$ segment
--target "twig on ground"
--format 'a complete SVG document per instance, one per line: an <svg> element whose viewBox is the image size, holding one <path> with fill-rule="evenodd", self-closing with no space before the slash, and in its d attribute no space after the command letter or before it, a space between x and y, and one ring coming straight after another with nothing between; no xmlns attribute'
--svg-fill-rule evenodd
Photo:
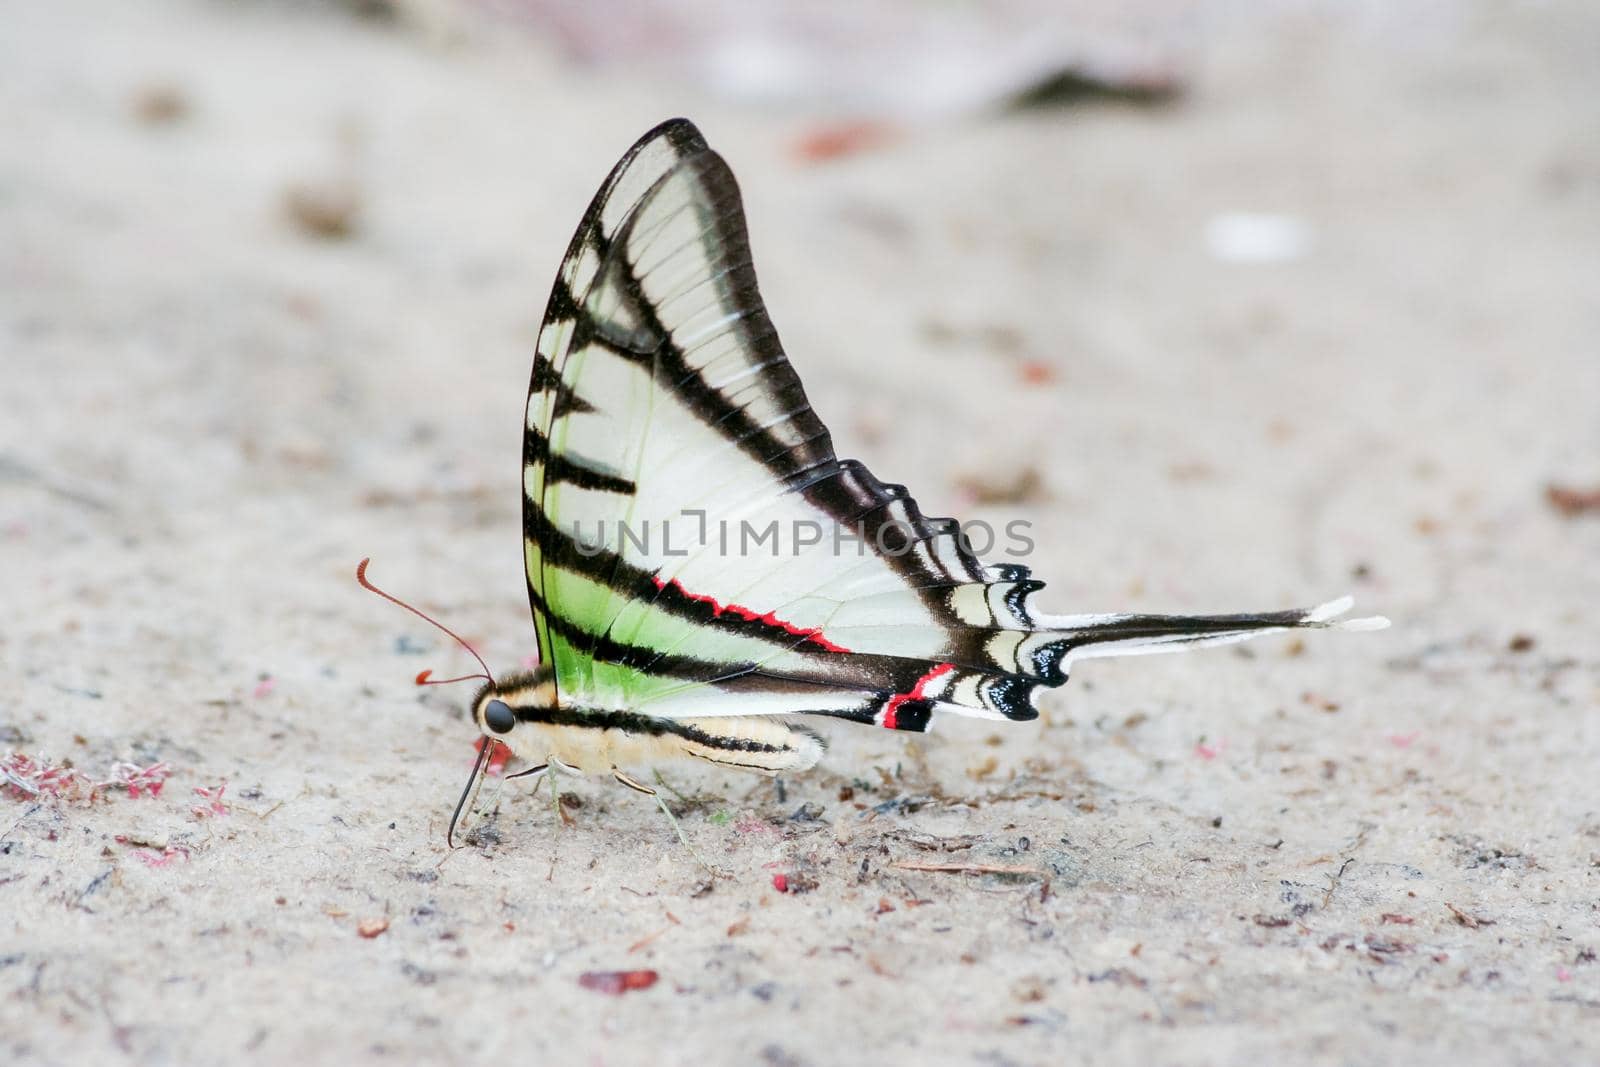
<svg viewBox="0 0 1600 1067"><path fill-rule="evenodd" d="M975 863L917 863L897 862L890 865L894 868L937 873L987 873L1043 877L1043 872L1037 868L1021 866Z"/></svg>

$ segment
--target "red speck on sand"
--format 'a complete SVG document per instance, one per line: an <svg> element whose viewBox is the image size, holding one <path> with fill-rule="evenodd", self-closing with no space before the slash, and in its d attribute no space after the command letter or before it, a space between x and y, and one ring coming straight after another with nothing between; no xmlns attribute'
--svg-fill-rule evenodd
<svg viewBox="0 0 1600 1067"><path fill-rule="evenodd" d="M781 893L788 893L789 887L787 876L782 873L773 874L772 883L775 890Z"/></svg>
<svg viewBox="0 0 1600 1067"><path fill-rule="evenodd" d="M0 757L0 792L17 798L34 797L43 795L60 798L72 798L78 795L85 780L73 769L64 765L54 764L43 758L36 759L18 752L12 752Z"/></svg>
<svg viewBox="0 0 1600 1067"><path fill-rule="evenodd" d="M630 991L648 989L656 983L659 977L655 970L631 970L629 971L607 971L585 972L578 977L578 983L584 988L612 995L620 995Z"/></svg>
<svg viewBox="0 0 1600 1067"><path fill-rule="evenodd" d="M1027 360L1021 366L1021 379L1028 384L1044 384L1053 381L1056 376L1054 368L1046 363L1034 360Z"/></svg>
<svg viewBox="0 0 1600 1067"><path fill-rule="evenodd" d="M893 138L893 129L885 123L869 121L841 122L819 127L800 137L794 145L795 155L802 161L814 163L827 161L851 155L883 145Z"/></svg>
<svg viewBox="0 0 1600 1067"><path fill-rule="evenodd" d="M153 848L139 849L133 854L152 868L160 868L165 867L176 861L188 862L189 856L188 851L176 846L169 845L159 851Z"/></svg>
<svg viewBox="0 0 1600 1067"><path fill-rule="evenodd" d="M145 767L130 763L118 763L111 768L109 778L101 786L121 786L125 788L129 797L135 799L147 792L152 798L159 797L165 782L172 772L166 763L158 762Z"/></svg>
<svg viewBox="0 0 1600 1067"><path fill-rule="evenodd" d="M204 818L210 815L224 816L228 814L229 810L223 799L226 786L225 780L213 787L198 786L193 789L194 795L207 803L191 806L191 813L197 818Z"/></svg>

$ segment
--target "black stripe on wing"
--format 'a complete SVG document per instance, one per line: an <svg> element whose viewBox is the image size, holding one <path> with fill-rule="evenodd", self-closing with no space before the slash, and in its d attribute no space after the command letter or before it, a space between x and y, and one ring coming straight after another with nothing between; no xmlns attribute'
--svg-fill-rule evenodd
<svg viewBox="0 0 1600 1067"><path fill-rule="evenodd" d="M555 398L552 408L552 420L571 414L591 413L596 410L592 403L576 395L575 388L564 380L544 354L536 354L530 383L530 396L552 393Z"/></svg>
<svg viewBox="0 0 1600 1067"><path fill-rule="evenodd" d="M904 485L880 482L865 465L855 460L835 460L809 469L787 487L830 516L835 523L859 536L913 587L922 592L924 600L940 619L954 626L960 622L949 610L943 587L983 581L986 568L970 551L960 535L960 525L955 519L925 516Z"/></svg>
<svg viewBox="0 0 1600 1067"><path fill-rule="evenodd" d="M563 638L575 647L588 648L595 659L664 676L699 682L710 682L749 673L757 666L753 663L732 663L704 660L693 657L660 652L651 648L620 643L603 634L595 634L583 629L545 604L538 592L530 589L535 611L542 613L551 632Z"/></svg>
<svg viewBox="0 0 1600 1067"><path fill-rule="evenodd" d="M741 199L733 175L721 157L708 150L680 162L679 170L662 177L622 226L594 281L625 298L621 322L600 318L586 308L580 308L572 346L597 340L621 358L648 366L657 385L673 394L693 415L781 479L832 457L831 437L811 408L800 381L785 356L761 299L752 264ZM630 240L641 221L654 221L647 209L670 181L694 180L706 192L701 219L708 264L716 287L719 306L732 317L717 331L736 331L740 349L747 353L761 384L760 395L773 399L790 428L787 440L710 384L674 337L674 324L663 321L658 307L650 301L627 255Z"/></svg>
<svg viewBox="0 0 1600 1067"><path fill-rule="evenodd" d="M753 698L780 692L794 702L787 714L824 716L894 730L924 732L936 711L971 714L975 710L1014 721L1031 721L1039 716L1032 702L1033 693L1042 683L1033 679L963 670L946 663L887 657L848 657L880 659L887 668L873 680L844 677L815 680L796 675L778 674L758 669L741 676L719 680L708 687L725 694L746 694ZM851 707L808 707L808 689L836 695L854 690L860 699ZM971 689L976 684L978 702L952 703L959 692ZM933 690L923 692L930 680L938 682Z"/></svg>
<svg viewBox="0 0 1600 1067"><path fill-rule="evenodd" d="M604 491L631 496L636 490L635 482L613 472L602 470L566 453L551 455L548 440L540 430L530 428L524 433L524 465L542 467L544 484L565 483L586 489Z"/></svg>

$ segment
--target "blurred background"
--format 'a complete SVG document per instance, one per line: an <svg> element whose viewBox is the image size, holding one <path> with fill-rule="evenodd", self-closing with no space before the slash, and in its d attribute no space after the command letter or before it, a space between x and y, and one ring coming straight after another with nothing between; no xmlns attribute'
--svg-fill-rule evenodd
<svg viewBox="0 0 1600 1067"><path fill-rule="evenodd" d="M1082 979L1016 1007L1007 991L1041 951L1034 919L987 928L980 984L921 922L963 932L995 895L899 912L875 949L899 975L939 973L925 1004L888 980L805 1002L773 1063L838 1062L821 1043L877 1025L947 1035L955 1048L1047 1046L1053 1030L1002 1021L1052 1004L1081 1023L1075 1046L1179 1063L1196 1022L1242 1021L1215 1062L1299 1056L1316 1030L1332 1063L1357 1061L1362 1038L1525 1062L1593 1039L1592 900L1600 723L1600 8L1586 2L1102 2L875 0L855 4L516 0L0 0L0 752L170 768L173 796L226 779L241 811L286 813L220 825L175 807L23 808L0 860L4 1004L50 1005L83 1024L47 1036L80 1054L238 1046L230 1026L259 1023L266 1058L365 1054L377 1042L523 1053L522 1038L604 1046L604 1003L500 1035L507 999L476 985L420 918L388 935L373 985L332 982L368 958L355 934L308 957L348 915L427 906L466 941L528 911L517 939L471 941L495 983L591 920L520 887L546 885L544 813L511 820L494 870L462 861L438 886L383 854L428 867L470 752L461 693L411 688L417 669L456 674L465 656L353 585L353 564L457 626L502 671L531 655L518 528L521 417L535 334L562 251L597 184L636 136L673 114L693 118L740 179L768 309L840 452L913 489L928 514L1033 522L1044 610L1249 610L1316 603L1347 591L1397 624L1385 634L1242 653L1097 664L1056 695L1035 731L954 723L904 764L952 793L988 794L1024 780L1072 804L1003 799L930 814L951 831L1084 841L1085 888L1037 904ZM670 842L646 807L602 806L596 832L567 835L561 878L577 907ZM840 731L832 763L793 795L838 812L849 778L923 748ZM1394 1006L1363 938L1416 938L1414 979L1450 992ZM767 884L758 854L743 887L671 903L718 961L730 902ZM858 962L800 957L794 929L761 936L739 949L785 977ZM1356 854L1428 872L1327 896ZM661 924L645 895L610 901L627 943ZM136 829L188 859L163 875L132 861ZM667 1009L653 1063L701 1062ZM614 967L624 949L598 935L564 959ZM1430 898L1438 924L1392 927L1409 893ZM739 1022L727 1037L752 1063L768 1036ZM1275 920L1293 878L1317 881L1291 919ZM1491 935L1435 906L1434 897L1498 921ZM229 925L263 952L254 973L241 966ZM812 896L848 918L843 880ZM106 992L120 1026L80 1009ZM166 1019L155 996L186 996L190 1011ZM162 941L153 965L128 933ZM204 976L180 990L150 973Z"/></svg>
<svg viewBox="0 0 1600 1067"><path fill-rule="evenodd" d="M1451 517L1548 516L1543 494L1583 506L1600 449L1596 64L1600 22L1585 4L1171 3L547 3L536 0L353 0L9 4L0 49L0 320L8 369L1 457L16 541L95 543L107 521L165 523L160 541L210 544L208 588L251 566L296 572L352 551L435 557L464 500L495 522L512 515L523 383L548 284L576 219L613 160L642 130L675 113L695 118L742 179L759 272L776 324L840 446L917 489L930 513L1054 515L1066 533L1041 561L1083 596L1211 599L1207 581L1270 599L1286 591L1237 556L1294 569L1298 585L1410 579L1418 603L1442 604ZM243 515L297 531L268 546L241 540ZM489 578L516 597L518 553L502 551ZM463 580L454 560L425 578L437 588ZM1107 583L1085 575L1073 545L1090 550ZM1177 565L1142 575L1153 553Z"/></svg>

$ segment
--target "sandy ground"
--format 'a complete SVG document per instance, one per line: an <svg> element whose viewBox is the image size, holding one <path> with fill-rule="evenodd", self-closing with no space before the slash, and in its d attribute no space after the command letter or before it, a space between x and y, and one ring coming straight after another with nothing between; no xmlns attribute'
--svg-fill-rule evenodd
<svg viewBox="0 0 1600 1067"><path fill-rule="evenodd" d="M110 786L90 800L0 792L0 1054L11 1064L508 1060L539 1064L1580 1063L1600 1058L1600 516L1562 514L1545 488L1600 483L1599 15L1586 4L1423 6L1411 17L1299 15L1211 23L1194 92L1171 109L1079 108L943 121L826 166L797 163L792 147L819 119L721 101L647 78L570 68L536 42L400 30L303 6L0 4L0 552L0 751L67 762L91 780L165 763L161 793ZM633 136L673 112L694 116L741 177L772 316L842 450L916 489L929 512L1030 519L1047 610L1237 610L1310 604L1347 591L1397 622L1392 631L1084 666L1034 725L947 724L927 740L838 728L825 766L788 784L670 769L686 834L728 877L710 883L647 800L602 781L568 780L570 827L519 783L490 782L472 847L447 855L442 830L471 758L464 689L416 690L411 675L467 667L463 654L353 584L355 561L466 632L502 670L531 654L518 544L517 439L532 338L561 249L596 183ZM1297 218L1310 244L1288 262L1219 263L1206 227L1227 211ZM359 199L351 235L318 240L288 222L283 198L295 186ZM614 997L579 985L584 971L656 970L655 986ZM1038 475L1013 504L980 503L1024 466ZM926 870L928 864L1011 867L1020 874Z"/></svg>

